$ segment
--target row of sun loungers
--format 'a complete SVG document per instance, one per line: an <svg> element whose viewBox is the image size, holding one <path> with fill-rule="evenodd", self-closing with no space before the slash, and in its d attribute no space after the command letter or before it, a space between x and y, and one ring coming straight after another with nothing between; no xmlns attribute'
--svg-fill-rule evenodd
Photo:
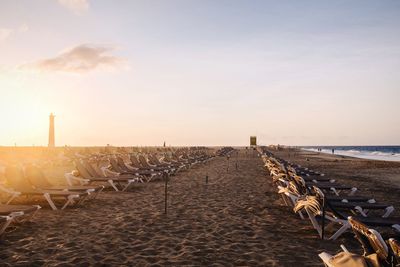
<svg viewBox="0 0 400 267"><path fill-rule="evenodd" d="M223 147L217 151L216 154L218 156L227 156L234 151L234 148L230 147Z"/></svg>
<svg viewBox="0 0 400 267"><path fill-rule="evenodd" d="M400 266L400 243L394 238L384 238L379 232L374 229L370 228L366 225L349 216L348 220L351 226L356 239L360 244L363 250L363 255L359 255L354 253L349 252L347 248L343 245L341 245L342 252L340 252L333 256L331 254L324 252L320 253L319 256L328 267L355 266L387 266L389 267Z"/></svg>
<svg viewBox="0 0 400 267"><path fill-rule="evenodd" d="M214 156L205 148L182 148L161 156L155 153L125 154L121 153L108 155L93 155L74 160L75 169L65 174L65 178L57 179L58 183L54 184L54 179L49 179L38 165L28 164L23 166L14 164L5 166L3 176L0 182L0 237L11 223L25 221L31 219L42 206L36 205L13 205L17 200L31 203L35 203L40 198L54 210L81 205L87 200L96 198L104 190L110 188L115 191L128 191L134 184L155 181L175 174L181 171L188 170L194 166L211 160ZM59 183L64 180L64 184Z"/></svg>
<svg viewBox="0 0 400 267"><path fill-rule="evenodd" d="M327 266L372 266L361 264L367 262L373 266L395 266L400 263L399 258L399 243L393 237L398 237L400 232L400 219L390 215L395 211L392 205L377 201L373 197L358 194L358 188L340 183L328 177L323 174L278 158L265 148L261 146L258 151L263 159L265 166L276 188L284 203L292 209L302 219L308 218L321 238L334 240L346 232L353 231L364 250L364 255L360 256L349 252L342 245L343 252L335 256L324 252L319 255ZM391 238L384 239L375 228L379 228L388 233ZM327 236L328 231L332 232L331 236Z"/></svg>

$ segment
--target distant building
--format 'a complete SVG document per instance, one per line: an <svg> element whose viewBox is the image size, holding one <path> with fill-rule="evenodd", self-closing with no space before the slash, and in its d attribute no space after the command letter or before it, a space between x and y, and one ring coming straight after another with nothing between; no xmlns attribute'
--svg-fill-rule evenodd
<svg viewBox="0 0 400 267"><path fill-rule="evenodd" d="M255 136L250 136L250 146L257 146L257 137Z"/></svg>
<svg viewBox="0 0 400 267"><path fill-rule="evenodd" d="M54 121L54 117L55 117L52 112L49 117L49 138L48 147L55 147L55 134Z"/></svg>

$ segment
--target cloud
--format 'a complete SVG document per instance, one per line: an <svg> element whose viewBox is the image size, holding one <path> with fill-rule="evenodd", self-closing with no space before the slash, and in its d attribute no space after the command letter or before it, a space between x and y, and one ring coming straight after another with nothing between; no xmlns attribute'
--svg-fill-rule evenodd
<svg viewBox="0 0 400 267"><path fill-rule="evenodd" d="M18 29L19 32L24 33L22 32L27 32L29 29L28 25L26 24L22 24Z"/></svg>
<svg viewBox="0 0 400 267"><path fill-rule="evenodd" d="M0 42L9 39L12 34L13 34L14 30L12 29L4 28L0 28Z"/></svg>
<svg viewBox="0 0 400 267"><path fill-rule="evenodd" d="M59 4L75 13L76 14L81 14L89 9L89 0L58 0Z"/></svg>
<svg viewBox="0 0 400 267"><path fill-rule="evenodd" d="M9 39L14 35L18 33L23 33L28 31L29 29L28 25L24 24L22 24L19 28L15 29L7 28L0 28L0 42L5 41Z"/></svg>
<svg viewBox="0 0 400 267"><path fill-rule="evenodd" d="M26 69L42 71L55 71L77 73L85 73L99 68L106 69L116 69L126 65L126 61L123 59L110 54L109 53L115 50L115 47L103 46L91 44L82 44L67 50L66 50L55 57L37 61L36 62L24 64L18 67L20 69Z"/></svg>

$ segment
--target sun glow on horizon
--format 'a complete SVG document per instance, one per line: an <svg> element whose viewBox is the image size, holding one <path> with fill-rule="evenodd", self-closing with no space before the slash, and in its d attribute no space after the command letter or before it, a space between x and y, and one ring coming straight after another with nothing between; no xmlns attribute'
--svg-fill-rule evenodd
<svg viewBox="0 0 400 267"><path fill-rule="evenodd" d="M109 1L91 1L89 5L68 5L60 5L60 1L22 1L18 4L7 0L0 3L0 145L14 146L48 145L48 116L52 112L56 115L55 124L56 146L88 146L109 144L118 146L159 145L165 141L172 145L246 145L250 135L257 135L259 142L266 144L277 143L291 145L340 145L397 144L400 138L399 74L400 65L399 2L343 1L335 3L314 0L307 5L296 1L256 1L250 5L242 1L208 1L157 1L156 6L149 1L129 1L116 3Z"/></svg>
<svg viewBox="0 0 400 267"><path fill-rule="evenodd" d="M4 145L11 146L15 144L27 146L34 145L46 145L47 141L47 133L48 121L49 107L39 94L34 90L35 85L24 79L23 75L8 75L0 74L0 86L1 90L0 107L0 121L2 125L0 133L0 145ZM42 143L37 141L43 139Z"/></svg>

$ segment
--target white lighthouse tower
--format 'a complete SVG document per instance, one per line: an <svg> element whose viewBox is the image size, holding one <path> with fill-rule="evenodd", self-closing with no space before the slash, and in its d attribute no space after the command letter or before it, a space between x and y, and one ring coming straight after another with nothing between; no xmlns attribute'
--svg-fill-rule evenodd
<svg viewBox="0 0 400 267"><path fill-rule="evenodd" d="M48 147L50 148L54 148L55 146L55 133L54 122L55 114L54 116L52 112L49 117L49 138Z"/></svg>

